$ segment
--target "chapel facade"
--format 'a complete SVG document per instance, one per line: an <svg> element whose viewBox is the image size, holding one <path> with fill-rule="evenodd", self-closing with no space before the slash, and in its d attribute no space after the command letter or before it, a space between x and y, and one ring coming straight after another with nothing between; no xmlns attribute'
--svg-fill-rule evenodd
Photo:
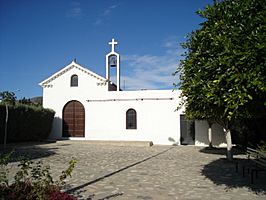
<svg viewBox="0 0 266 200"><path fill-rule="evenodd" d="M69 64L43 81L39 84L43 89L43 107L55 110L55 115L52 130L50 136L51 139L90 140L105 141L149 141L155 144L178 145L182 144L197 145L201 146L210 144L207 131L209 125L204 121L188 121L185 117L185 108L177 109L177 107L181 101L180 96L181 91L177 90L148 90L122 91L120 85L120 56L115 50L116 41L113 39L109 43L111 46L111 51L106 56L106 77L101 76L79 64L74 60ZM214 124L213 129L212 145L220 146L225 144L222 128ZM116 69L116 85L110 81L110 68Z"/></svg>

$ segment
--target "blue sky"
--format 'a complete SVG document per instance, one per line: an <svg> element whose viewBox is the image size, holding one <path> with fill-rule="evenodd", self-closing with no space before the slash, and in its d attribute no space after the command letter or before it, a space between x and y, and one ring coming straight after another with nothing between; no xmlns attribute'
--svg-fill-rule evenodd
<svg viewBox="0 0 266 200"><path fill-rule="evenodd" d="M119 42L115 49L121 56L121 87L127 90L144 89L172 89L173 82L177 82L178 78L171 75L175 70L180 60L183 50L179 44L185 40L185 36L193 30L197 29L202 20L195 12L208 4L212 4L213 0L110 0L0 0L0 91L15 91L18 98L27 97L42 96L42 88L37 84L42 81L68 64L75 58L79 64L105 77L105 56L110 50L109 41L113 38Z"/></svg>

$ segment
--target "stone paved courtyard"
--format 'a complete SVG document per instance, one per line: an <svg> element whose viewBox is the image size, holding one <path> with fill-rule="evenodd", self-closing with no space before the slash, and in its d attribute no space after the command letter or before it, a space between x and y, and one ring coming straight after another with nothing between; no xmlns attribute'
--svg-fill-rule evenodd
<svg viewBox="0 0 266 200"><path fill-rule="evenodd" d="M69 160L74 156L78 161L72 177L67 182L68 186L67 190L76 196L81 199L104 200L102 199L119 200L129 199L136 200L169 200L173 199L196 200L213 199L220 200L228 200L232 199L237 200L266 199L266 178L264 173L259 178L255 180L255 184L251 185L248 177L243 178L241 173L235 173L235 164L225 161L224 150L209 150L205 148L190 146L135 146L131 144L100 144L81 141L60 141L55 143L23 144L17 145L15 148L19 154L28 156L35 160L41 159L44 163L50 165L54 175L58 176L68 165ZM240 160L244 155L237 155L236 158ZM13 166L11 172L15 173L15 169ZM18 164L13 162L12 165Z"/></svg>

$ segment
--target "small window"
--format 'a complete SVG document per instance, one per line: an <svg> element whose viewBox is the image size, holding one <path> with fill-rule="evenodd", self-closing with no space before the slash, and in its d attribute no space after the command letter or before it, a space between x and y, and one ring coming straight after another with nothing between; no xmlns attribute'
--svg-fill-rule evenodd
<svg viewBox="0 0 266 200"><path fill-rule="evenodd" d="M78 85L78 76L76 75L72 75L71 78L71 87L77 87Z"/></svg>
<svg viewBox="0 0 266 200"><path fill-rule="evenodd" d="M137 129L137 115L135 110L133 109L129 109L128 111L127 109L126 116L126 129Z"/></svg>

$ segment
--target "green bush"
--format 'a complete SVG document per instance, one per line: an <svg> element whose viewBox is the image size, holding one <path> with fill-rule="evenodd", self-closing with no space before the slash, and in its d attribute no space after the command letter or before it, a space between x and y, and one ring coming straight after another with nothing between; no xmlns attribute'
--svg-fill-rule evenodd
<svg viewBox="0 0 266 200"><path fill-rule="evenodd" d="M49 109L45 109L39 106L32 106L20 104L13 105L8 105L8 112L7 135L7 142L15 142L32 141L36 141L44 139L48 137L51 130L53 120L55 112ZM4 104L0 104L0 140L3 144L5 128L6 108Z"/></svg>
<svg viewBox="0 0 266 200"><path fill-rule="evenodd" d="M265 141L261 141L260 144L257 145L257 150L258 150L264 153L265 155L266 153L266 142Z"/></svg>
<svg viewBox="0 0 266 200"><path fill-rule="evenodd" d="M44 166L42 162L40 161L34 163L34 162L27 160L22 160L18 166L19 168L18 172L14 176L14 181L10 184L8 179L7 179L9 171L8 170L8 161L12 153L5 155L0 157L0 170L1 174L0 179L0 200L8 199L11 200L22 200L26 199L31 200L76 200L76 198L60 191L65 184L65 178L70 177L77 161L74 159L71 160L67 169L61 172L62 174L57 181L54 181L51 175L50 168L49 166Z"/></svg>

